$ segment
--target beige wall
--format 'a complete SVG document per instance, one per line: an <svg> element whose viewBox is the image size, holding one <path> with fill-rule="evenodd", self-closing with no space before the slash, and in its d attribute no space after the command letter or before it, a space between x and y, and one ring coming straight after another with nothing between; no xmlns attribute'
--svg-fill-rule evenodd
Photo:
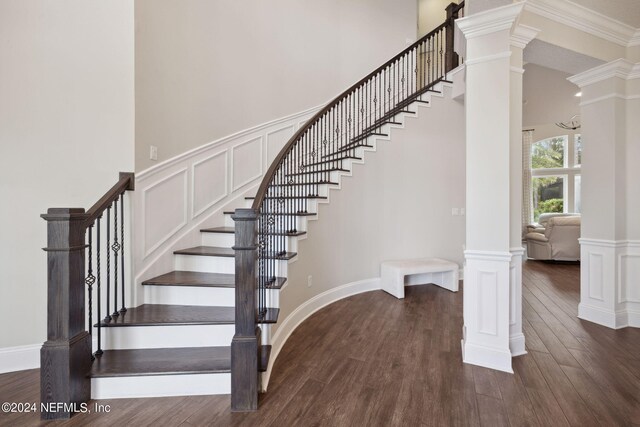
<svg viewBox="0 0 640 427"><path fill-rule="evenodd" d="M415 0L356 0L347 2L338 0L307 1L289 0L269 1L218 2L199 0L139 0L135 2L136 28L136 170L140 171L156 164L148 158L150 145L158 146L158 162L226 135L327 102L339 93L401 50L416 37L417 5Z"/></svg>
<svg viewBox="0 0 640 427"><path fill-rule="evenodd" d="M418 32L419 36L425 35L444 22L447 16L445 8L452 3L460 3L456 0L418 0Z"/></svg>
<svg viewBox="0 0 640 427"><path fill-rule="evenodd" d="M289 265L288 284L280 296L282 320L304 302L323 292L341 285L361 280L380 277L380 262L384 260L426 257L441 257L462 264L465 235L465 216L452 216L452 208L463 208L465 203L465 158L464 125L451 126L451 117L463 117L464 105L450 99L447 88L447 98L435 99L431 109L421 108L417 119L405 118L405 129L391 132L392 141L378 143L376 153L366 153L365 166L355 166L352 178L343 178L341 190L331 192L330 205L321 205L318 221L309 221L308 238L299 242L299 260ZM307 288L307 277L312 276L313 285Z"/></svg>
<svg viewBox="0 0 640 427"><path fill-rule="evenodd" d="M525 72L523 78L523 124L525 128L567 121L574 115L580 112L580 98L575 96L580 90L577 86L567 80L570 75L565 73L529 63L524 66ZM545 138L536 136L536 140Z"/></svg>
<svg viewBox="0 0 640 427"><path fill-rule="evenodd" d="M51 207L89 207L117 180L119 171L134 170L133 6L129 0L98 1L94 0L3 0L0 4L0 218L2 224L0 254L0 348L42 343L46 338L46 257L42 248L46 246L46 223L38 216Z"/></svg>

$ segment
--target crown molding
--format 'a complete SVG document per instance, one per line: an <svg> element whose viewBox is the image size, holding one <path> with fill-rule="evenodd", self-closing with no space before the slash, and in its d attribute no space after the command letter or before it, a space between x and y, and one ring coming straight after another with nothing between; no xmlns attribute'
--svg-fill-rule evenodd
<svg viewBox="0 0 640 427"><path fill-rule="evenodd" d="M631 46L631 43L640 43L638 36L640 30L604 15L567 0L524 0L525 10L538 15L579 30L619 45L625 47Z"/></svg>
<svg viewBox="0 0 640 427"><path fill-rule="evenodd" d="M455 20L456 27L464 34L466 40L503 30L511 29L519 17L524 7L524 3L514 3L508 5L492 9Z"/></svg>
<svg viewBox="0 0 640 427"><path fill-rule="evenodd" d="M541 30L521 24L515 25L515 27L511 35L511 45L519 48L524 49L528 43L532 41Z"/></svg>
<svg viewBox="0 0 640 427"><path fill-rule="evenodd" d="M623 58L601 65L581 73L575 75L568 78L568 80L581 88L590 85L600 82L613 77L617 77L626 80L640 78L640 63L635 64Z"/></svg>

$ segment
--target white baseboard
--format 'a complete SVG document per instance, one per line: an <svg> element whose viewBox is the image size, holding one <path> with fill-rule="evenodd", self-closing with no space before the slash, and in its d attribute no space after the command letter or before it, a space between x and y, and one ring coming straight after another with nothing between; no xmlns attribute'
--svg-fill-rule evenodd
<svg viewBox="0 0 640 427"><path fill-rule="evenodd" d="M509 349L510 347L512 357L519 356L523 355L527 353L525 345L525 336L521 333L510 336Z"/></svg>
<svg viewBox="0 0 640 427"><path fill-rule="evenodd" d="M328 305L341 299L357 294L375 290L380 290L380 278L372 278L350 283L331 289L313 297L295 309L282 323L274 335L271 341L272 348L269 366L266 372L262 374L262 390L266 392L272 368L282 348L291 334L301 323L315 312Z"/></svg>
<svg viewBox="0 0 640 427"><path fill-rule="evenodd" d="M578 318L615 329L622 327L617 325L617 316L615 312L583 303L580 303L578 307Z"/></svg>
<svg viewBox="0 0 640 427"><path fill-rule="evenodd" d="M470 343L461 340L463 360L464 363L471 364L510 373L513 373L512 366L512 352Z"/></svg>
<svg viewBox="0 0 640 427"><path fill-rule="evenodd" d="M43 344L35 344L33 345L0 348L0 374L4 373L32 369L40 368L40 350Z"/></svg>

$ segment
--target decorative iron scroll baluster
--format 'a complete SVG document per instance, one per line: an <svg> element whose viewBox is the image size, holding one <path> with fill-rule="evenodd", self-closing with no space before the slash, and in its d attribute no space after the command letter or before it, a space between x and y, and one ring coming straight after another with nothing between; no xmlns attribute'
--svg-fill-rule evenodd
<svg viewBox="0 0 640 427"><path fill-rule="evenodd" d="M106 260L107 264L106 275L106 315L104 321L106 323L110 322L112 318L110 314L110 298L111 268L111 260L110 255L111 251L110 244L110 228L111 220L110 222L111 212L111 205L107 208L106 223Z"/></svg>
<svg viewBox="0 0 640 427"><path fill-rule="evenodd" d="M118 301L118 253L120 249L120 245L118 242L118 198L114 202L114 241L111 247L114 253L114 312L112 313L112 317L118 317L120 313L117 308Z"/></svg>
<svg viewBox="0 0 640 427"><path fill-rule="evenodd" d="M101 226L102 216L99 216L97 220L96 231L96 262L97 284L96 306L97 308L97 350L94 355L99 358L103 353L101 345L101 279Z"/></svg>
<svg viewBox="0 0 640 427"><path fill-rule="evenodd" d="M121 265L121 307L120 312L124 313L127 311L125 303L125 245L124 234L125 236L124 226L124 193L120 193L120 198L121 225L120 233L121 233L120 247Z"/></svg>
<svg viewBox="0 0 640 427"><path fill-rule="evenodd" d="M85 283L88 287L87 291L88 295L88 330L90 335L92 335L93 329L92 302L93 304L93 286L96 281L96 278L93 274L93 244L92 240L93 224L92 224L87 228L88 240L88 263L87 274L85 279ZM92 361L95 357L92 353Z"/></svg>

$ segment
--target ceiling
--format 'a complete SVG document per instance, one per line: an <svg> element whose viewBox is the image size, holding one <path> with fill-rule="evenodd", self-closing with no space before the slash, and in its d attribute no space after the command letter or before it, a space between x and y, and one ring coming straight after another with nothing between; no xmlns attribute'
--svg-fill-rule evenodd
<svg viewBox="0 0 640 427"><path fill-rule="evenodd" d="M614 19L631 26L635 28L640 28L640 0L570 0L572 2Z"/></svg>
<svg viewBox="0 0 640 427"><path fill-rule="evenodd" d="M540 40L534 39L525 48L523 54L523 60L527 63L531 63L572 74L577 74L597 66L603 64L604 62L589 56L584 55Z"/></svg>

